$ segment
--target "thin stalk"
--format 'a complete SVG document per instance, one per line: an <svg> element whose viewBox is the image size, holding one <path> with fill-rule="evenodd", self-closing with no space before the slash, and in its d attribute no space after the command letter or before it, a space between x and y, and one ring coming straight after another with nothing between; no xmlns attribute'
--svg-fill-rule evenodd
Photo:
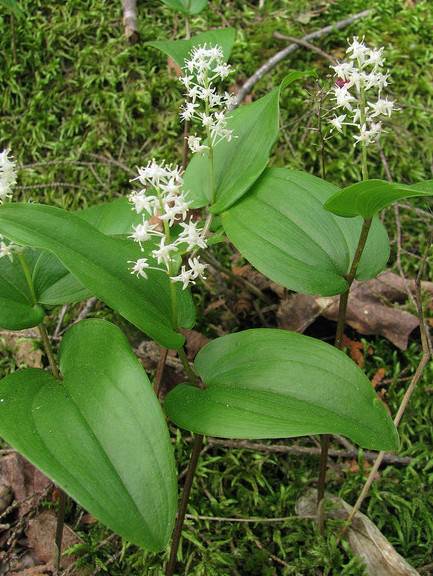
<svg viewBox="0 0 433 576"><path fill-rule="evenodd" d="M432 237L430 237L429 242L421 263L415 282L415 300L418 314L420 331L422 348L423 353L414 375L405 393L394 419L395 426L398 427L415 389L423 374L424 370L431 359L432 353L430 346L428 327L427 327L422 304L422 294L421 285L422 277L426 263L427 257L432 241ZM353 508L348 517L340 533L337 538L338 543L346 532L356 515L360 509L363 502L367 496L386 453L382 450L378 454L373 466Z"/></svg>
<svg viewBox="0 0 433 576"><path fill-rule="evenodd" d="M351 287L355 278L359 263L367 241L369 232L371 227L372 219L364 219L358 243L349 272L346 276L347 284L348 285L346 291L340 295L338 316L335 340L334 344L340 351L343 347L344 328L346 321L347 309ZM330 435L322 435L320 439L321 445L321 454L319 468L319 473L317 497L318 509L318 524L320 532L323 533L324 527L324 514L323 499L325 494L328 454L330 439ZM361 162L362 180L368 180L367 149L365 142L361 142ZM365 123L366 117L366 101L364 88L361 84L360 93L360 118L361 126Z"/></svg>
<svg viewBox="0 0 433 576"><path fill-rule="evenodd" d="M177 559L177 554L179 547L183 526L187 509L196 469L203 444L203 435L196 435L194 438L193 446L190 460L187 471L180 504L175 526L173 536L170 552L170 556L166 567L165 576L173 576L175 570Z"/></svg>
<svg viewBox="0 0 433 576"><path fill-rule="evenodd" d="M168 563L166 564L165 576L173 576L176 565L178 551L183 527L192 487L195 473L200 455L203 445L203 435L195 435L190 460L188 466L179 509L175 524ZM200 388L204 388L198 376L190 364L183 348L176 350L186 373L193 383Z"/></svg>
<svg viewBox="0 0 433 576"><path fill-rule="evenodd" d="M55 567L56 573L60 573L60 568L62 552L62 546L65 512L67 500L66 494L60 489L59 508L57 516L57 521L55 539L56 556L55 559ZM52 373L56 380L61 381L61 375L57 364L48 333L44 325L40 324L38 328L41 338L50 366ZM37 300L32 277L29 267L23 253L18 251L17 256L21 265L25 278L31 294L33 303L37 305Z"/></svg>

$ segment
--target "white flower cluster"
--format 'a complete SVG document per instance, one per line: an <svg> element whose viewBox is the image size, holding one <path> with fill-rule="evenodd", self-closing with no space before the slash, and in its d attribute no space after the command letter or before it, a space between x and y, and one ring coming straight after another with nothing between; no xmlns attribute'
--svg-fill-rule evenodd
<svg viewBox="0 0 433 576"><path fill-rule="evenodd" d="M383 70L384 61L383 54L384 48L369 48L364 41L354 37L346 51L347 60L332 67L335 73L336 79L334 91L335 108L342 109L343 113L331 120L332 127L341 133L344 125L357 127L357 132L354 136L356 143L363 143L367 145L376 142L382 130L381 117L390 116L395 107L394 102L382 96L383 89L388 85L389 73Z"/></svg>
<svg viewBox="0 0 433 576"><path fill-rule="evenodd" d="M12 187L15 185L17 176L16 171L16 164L9 156L10 151L6 149L0 153L0 204L12 196Z"/></svg>
<svg viewBox="0 0 433 576"><path fill-rule="evenodd" d="M12 196L12 189L16 182L17 177L16 170L16 163L9 157L10 151L6 149L0 153L0 204ZM11 260L13 259L13 253L17 247L15 244L6 242L4 238L0 234L0 258L7 257Z"/></svg>
<svg viewBox="0 0 433 576"><path fill-rule="evenodd" d="M159 246L151 252L160 267L152 267L147 258L141 258L134 262L129 262L132 266L131 273L147 279L147 269L154 269L166 272L173 282L182 282L184 290L198 278L205 278L204 274L206 267L194 253L199 249L207 248L206 231L199 224L191 219L187 220L188 216L189 203L183 191L183 177L180 169L165 163L159 164L153 159L144 167L138 169L139 176L133 180L139 181L143 188L132 193L129 198L136 213L142 215L142 222L134 227L131 237L143 250L143 243L153 238L159 238ZM179 258L191 252L187 265L182 265L178 275ZM177 224L181 230L173 241L171 228Z"/></svg>
<svg viewBox="0 0 433 576"><path fill-rule="evenodd" d="M219 80L224 80L231 73L231 68L224 60L223 52L220 46L209 46L205 44L196 47L191 51L189 59L185 61L184 74L180 79L186 89L187 100L181 110L180 117L185 121L197 121L205 130L208 143L204 144L201 137L195 134L188 137L188 143L190 150L194 153L201 153L216 145L222 140L230 141L233 137L232 130L227 128L227 114L236 99L235 97L227 92L218 93L215 82Z"/></svg>
<svg viewBox="0 0 433 576"><path fill-rule="evenodd" d="M1 234L0 236L0 258L4 257L8 257L10 259L9 260L13 261L13 255L19 248L17 245L11 242L6 242L3 236Z"/></svg>

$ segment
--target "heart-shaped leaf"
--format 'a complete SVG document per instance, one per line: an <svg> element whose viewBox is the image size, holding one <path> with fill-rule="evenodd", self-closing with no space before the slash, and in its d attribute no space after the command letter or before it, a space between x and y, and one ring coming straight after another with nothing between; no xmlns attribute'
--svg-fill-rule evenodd
<svg viewBox="0 0 433 576"><path fill-rule="evenodd" d="M163 3L175 10L187 15L194 15L200 13L208 4L208 0L162 0Z"/></svg>
<svg viewBox="0 0 433 576"><path fill-rule="evenodd" d="M175 330L176 326L191 326L191 306L185 304L185 297L180 287L176 286L178 299L181 303L177 319L172 318L170 287L170 281L164 272L149 270L148 280L140 279L131 274L127 263L143 256L139 248L129 241L104 235L79 217L59 208L33 204L8 203L0 207L0 233L21 245L34 247L53 252L66 268L92 293L162 345L168 348L177 348L183 344L185 338Z"/></svg>
<svg viewBox="0 0 433 576"><path fill-rule="evenodd" d="M325 208L333 213L343 217L353 217L359 215L366 219L371 218L380 211L393 203L402 199L419 196L429 197L433 195L433 186L428 181L411 186L375 179L371 179L357 183L337 191L334 195L329 198L325 204Z"/></svg>
<svg viewBox="0 0 433 576"><path fill-rule="evenodd" d="M268 169L244 197L227 211L222 214L222 223L230 240L244 256L261 272L276 282L294 291L327 296L341 293L347 289L346 275L349 271L359 238L362 222L360 218L349 220L335 216L323 208L323 204L339 188L327 182L304 172L284 169ZM389 256L389 241L383 225L375 218L358 270L357 278L362 280L374 277L384 268Z"/></svg>
<svg viewBox="0 0 433 576"><path fill-rule="evenodd" d="M370 382L356 364L338 349L319 340L295 333L276 329L253 329L219 338L206 345L196 357L195 368L207 387L203 390L188 384L177 385L166 397L164 407L167 414L177 425L195 433L227 438L277 438L329 433L347 436L361 446L377 450L395 450L398 446L398 436L394 425L383 404L376 395Z"/></svg>
<svg viewBox="0 0 433 576"><path fill-rule="evenodd" d="M0 382L0 435L97 518L131 542L155 551L163 550L169 540L175 517L177 497L175 463L165 419L145 372L130 348L124 334L114 325L102 320L86 320L71 328L62 342L60 364L64 380L60 383L44 370L30 369L15 372Z"/></svg>
<svg viewBox="0 0 433 576"><path fill-rule="evenodd" d="M221 47L226 62L229 60L235 39L235 30L231 28L212 30L195 35L191 38L186 40L174 40L152 41L145 44L158 49L174 60L179 67L183 68L185 64L185 60L189 57L190 53L195 46L204 45L213 46L217 45Z"/></svg>
<svg viewBox="0 0 433 576"><path fill-rule="evenodd" d="M214 163L213 180L215 188L213 201L212 185L209 175L209 158L205 155L195 155L189 164L185 173L184 180L185 188L194 208L199 208L211 203L211 212L218 213L227 209L251 187L266 167L272 147L277 139L279 128L279 99L280 91L294 81L303 78L307 74L300 72L291 72L280 86L255 102L241 107L231 113L227 125L233 132L233 139L229 142L224 140L217 144L214 150Z"/></svg>

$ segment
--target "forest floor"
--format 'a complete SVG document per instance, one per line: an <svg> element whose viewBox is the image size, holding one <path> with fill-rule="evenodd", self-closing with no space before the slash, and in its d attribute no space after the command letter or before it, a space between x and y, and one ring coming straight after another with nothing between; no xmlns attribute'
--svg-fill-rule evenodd
<svg viewBox="0 0 433 576"><path fill-rule="evenodd" d="M18 176L20 197L76 209L130 193L130 172L153 157L178 162L182 152L182 130L177 113L183 97L173 68L161 53L145 45L149 40L183 37L183 22L158 0L139 1L139 42L131 45L124 37L120 0L70 0L66 2L19 0L24 16L12 19L0 3L0 149L7 144L23 168ZM347 544L337 546L335 525L330 521L322 537L313 522L294 518L296 500L316 483L318 470L317 439L307 438L284 441L285 446L307 446L314 449L312 454L280 454L264 449L258 450L206 443L198 468L182 542L181 573L191 576L364 575L364 569ZM231 62L236 70L236 82L239 86L265 61L288 42L275 37L275 33L298 37L371 7L374 13L341 31L330 32L316 44L336 58L343 56L347 37L364 35L370 44L384 47L392 79L389 92L399 107L382 140L382 153L369 154L369 176L409 183L433 178L433 6L430 0L265 0L261 8L258 1L211 0L209 9L192 20L193 33L227 25L238 30ZM400 427L402 464L383 466L363 509L402 556L423 574L433 574L433 481L433 368L428 366ZM319 106L318 85L330 82L329 62L319 55L301 47L258 83L249 97L255 99L280 82L289 70L315 69L318 78L288 89L281 96L281 136L272 154L271 165L303 169L319 176L321 155L317 121ZM189 341L191 354L208 338L250 327L283 325L281 302L288 294L273 290L228 244L214 249L214 256L239 275L245 274L265 292L272 305L263 311L243 288L214 270L204 285L195 287L194 298L203 315ZM77 574L160 575L165 558L123 542L70 503L65 520L80 537L72 550L77 559ZM421 355L419 331L412 331L406 350L399 349L381 335L363 336L348 327L346 342L353 358L363 366L394 415ZM389 269L413 279L426 243L433 216L426 202L417 201L409 208L389 209L384 215L392 246ZM353 504L371 465L361 450L357 455L331 458L328 491ZM343 186L360 178L355 149L339 136L325 143L324 155L327 179ZM13 338L0 339L0 370L2 375L33 362L42 362L36 344L17 344ZM186 468L190 450L190 435L171 428L180 472ZM87 315L113 318L126 329L134 345L139 347L142 336L98 302ZM306 333L331 340L336 323L319 318ZM78 305L67 308L62 326L72 322L83 308ZM433 306L426 296L427 319L433 324ZM168 386L178 378L174 369L167 369ZM392 306L414 312L410 300ZM223 520L253 517L265 521L245 522ZM50 497L39 504L43 508L56 508ZM144 365L152 372L156 364L145 356ZM336 439L331 446L337 450L348 450ZM52 310L52 325L57 324L59 309ZM274 517L290 517L285 522L266 522ZM430 268L424 278L431 281Z"/></svg>

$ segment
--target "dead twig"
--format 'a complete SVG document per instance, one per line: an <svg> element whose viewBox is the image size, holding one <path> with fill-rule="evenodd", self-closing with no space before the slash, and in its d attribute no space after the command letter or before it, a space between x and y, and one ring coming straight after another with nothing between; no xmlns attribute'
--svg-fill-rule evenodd
<svg viewBox="0 0 433 576"><path fill-rule="evenodd" d="M136 0L122 0L123 13L123 17L124 31L126 39L132 43L137 42L139 35L138 31L137 18L137 4Z"/></svg>
<svg viewBox="0 0 433 576"><path fill-rule="evenodd" d="M405 393L394 420L395 427L398 427L413 393L423 374L424 370L428 363L431 357L431 350L429 342L429 330L424 315L421 290L421 281L427 261L427 256L432 244L433 235L431 235L426 249L423 256L415 282L415 301L417 306L422 346L422 356L414 375ZM377 456L373 466L357 500L351 512L348 517L340 534L339 539L343 536L348 529L368 494L371 486L375 479L380 466L385 457L386 453L382 450Z"/></svg>
<svg viewBox="0 0 433 576"><path fill-rule="evenodd" d="M292 43L275 54L256 71L243 85L238 92L235 107L240 105L243 100L251 91L255 84L290 54L296 51L300 47L299 43ZM300 40L306 42L320 38L332 32L346 27L358 20L366 17L372 14L372 10L368 9L313 32L306 35Z"/></svg>
<svg viewBox="0 0 433 576"><path fill-rule="evenodd" d="M332 64L336 64L336 59L318 47L312 44L304 39L286 35L276 32L272 35L277 39L283 40L297 44L302 47L306 48L311 51L316 53L322 57L327 60Z"/></svg>
<svg viewBox="0 0 433 576"><path fill-rule="evenodd" d="M252 442L241 440L225 440L214 438L208 438L207 443L212 446L222 446L228 448L246 449L265 453L288 454L303 456L320 456L320 447L314 447L300 446L296 445L292 446L276 444L267 444ZM358 458L358 451L355 447L351 449L342 450L329 448L329 456L337 458ZM384 458L383 462L387 464L400 465L410 465L414 460L410 457L404 457L391 454L386 454ZM366 450L363 454L363 458L368 461L373 461L377 458L377 453Z"/></svg>
<svg viewBox="0 0 433 576"><path fill-rule="evenodd" d="M224 517L212 516L200 515L186 514L184 518L191 520L196 520L217 522L240 523L271 523L282 523L301 520L308 519L314 519L317 517L314 515L302 517L298 516L274 517L276 518L268 517L251 517L247 518L231 517Z"/></svg>

